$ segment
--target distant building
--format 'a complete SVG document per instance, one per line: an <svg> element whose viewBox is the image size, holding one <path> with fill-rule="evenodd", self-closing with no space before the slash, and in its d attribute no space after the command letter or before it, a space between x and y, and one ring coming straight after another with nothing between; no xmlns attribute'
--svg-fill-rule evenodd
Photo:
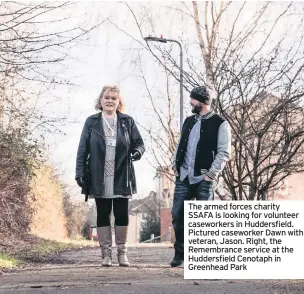
<svg viewBox="0 0 304 294"><path fill-rule="evenodd" d="M129 221L128 238L127 240L128 244L134 244L139 243L140 239L140 235L143 219L144 221L145 214L152 213L159 214L160 209L157 194L152 190L147 197L139 199L134 199L129 202Z"/></svg>

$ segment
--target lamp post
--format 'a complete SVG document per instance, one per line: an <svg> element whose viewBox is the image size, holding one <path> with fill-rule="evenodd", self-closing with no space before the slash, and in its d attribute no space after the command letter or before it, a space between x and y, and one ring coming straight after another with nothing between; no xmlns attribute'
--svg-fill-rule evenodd
<svg viewBox="0 0 304 294"><path fill-rule="evenodd" d="M182 130L183 120L183 52L181 43L179 41L171 39L166 39L162 37L161 38L148 36L150 37L145 37L144 39L146 42L151 41L164 43L171 42L176 43L179 45L180 49L180 130Z"/></svg>

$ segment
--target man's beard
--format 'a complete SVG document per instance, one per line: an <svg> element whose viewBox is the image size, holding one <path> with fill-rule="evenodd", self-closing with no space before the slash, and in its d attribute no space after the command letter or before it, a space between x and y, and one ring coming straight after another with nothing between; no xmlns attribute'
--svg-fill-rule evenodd
<svg viewBox="0 0 304 294"><path fill-rule="evenodd" d="M202 103L200 103L196 105L191 105L193 106L192 111L192 113L199 114L201 112L202 108Z"/></svg>

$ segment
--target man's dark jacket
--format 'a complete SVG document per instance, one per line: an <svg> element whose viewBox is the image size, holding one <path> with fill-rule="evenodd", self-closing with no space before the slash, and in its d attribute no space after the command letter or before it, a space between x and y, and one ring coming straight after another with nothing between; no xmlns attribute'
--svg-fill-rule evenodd
<svg viewBox="0 0 304 294"><path fill-rule="evenodd" d="M93 194L104 195L105 191L104 175L106 144L102 118L100 113L91 116L86 119L82 132L77 153L76 166L76 173L75 180L79 177L85 177L87 189L82 189L82 194ZM114 185L114 195L129 195L137 193L136 181L133 163L130 159L130 155L137 151L142 155L145 150L142 138L132 117L121 113L117 112L117 126L116 149L115 162Z"/></svg>

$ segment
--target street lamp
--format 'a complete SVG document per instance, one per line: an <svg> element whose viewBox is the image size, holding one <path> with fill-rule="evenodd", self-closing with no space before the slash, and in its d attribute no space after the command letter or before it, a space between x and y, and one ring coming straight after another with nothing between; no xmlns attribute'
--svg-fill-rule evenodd
<svg viewBox="0 0 304 294"><path fill-rule="evenodd" d="M145 37L144 39L146 42L151 41L165 43L169 42L173 42L178 44L180 48L180 130L182 130L183 120L183 52L181 43L179 41L170 39L166 39L161 36L161 38L148 36L150 37Z"/></svg>

